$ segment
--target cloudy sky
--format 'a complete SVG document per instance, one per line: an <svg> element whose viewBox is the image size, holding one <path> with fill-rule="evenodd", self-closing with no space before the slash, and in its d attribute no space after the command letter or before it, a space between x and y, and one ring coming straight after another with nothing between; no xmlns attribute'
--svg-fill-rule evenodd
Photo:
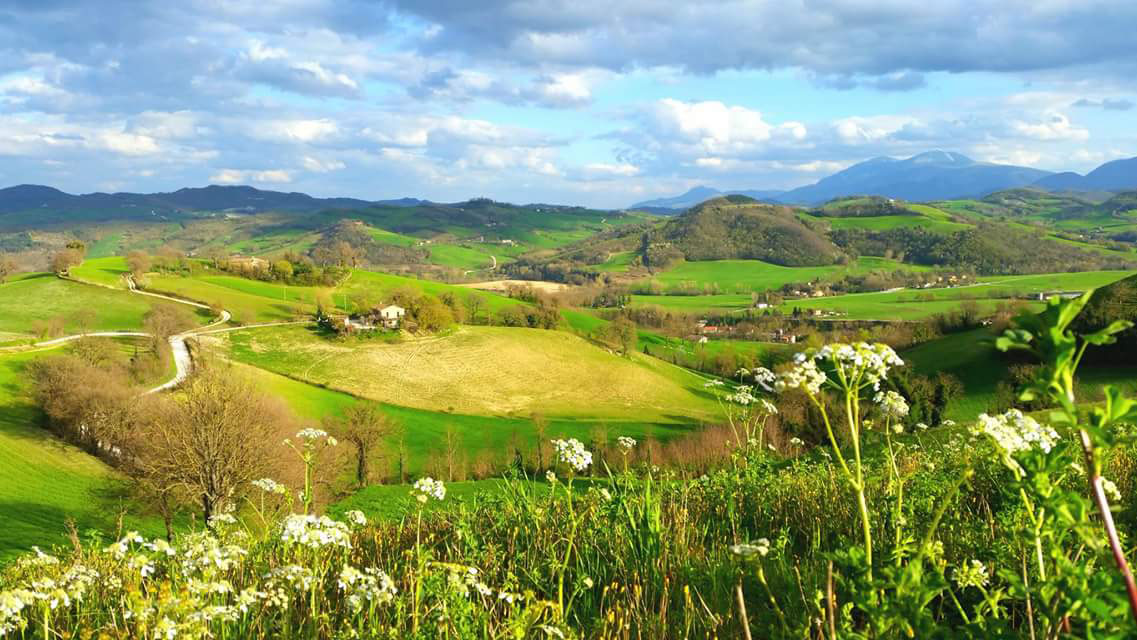
<svg viewBox="0 0 1137 640"><path fill-rule="evenodd" d="M373 199L412 196L451 201L481 195L503 200L618 206L704 184L726 189L797 187L863 159L881 155L905 156L931 149L959 151L980 160L1084 171L1112 158L1137 156L1137 4L1131 0L875 0L390 0L223 0L135 1L5 0L0 6L0 186L39 182L74 192L167 190L216 182Z"/></svg>

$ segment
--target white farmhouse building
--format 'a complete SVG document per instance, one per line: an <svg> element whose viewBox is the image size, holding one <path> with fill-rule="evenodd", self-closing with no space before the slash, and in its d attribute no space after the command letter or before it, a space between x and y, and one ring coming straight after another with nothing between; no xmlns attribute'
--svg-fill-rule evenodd
<svg viewBox="0 0 1137 640"><path fill-rule="evenodd" d="M379 314L384 326L389 329L395 329L399 327L402 319L406 312L404 308L396 305L390 305L379 310Z"/></svg>

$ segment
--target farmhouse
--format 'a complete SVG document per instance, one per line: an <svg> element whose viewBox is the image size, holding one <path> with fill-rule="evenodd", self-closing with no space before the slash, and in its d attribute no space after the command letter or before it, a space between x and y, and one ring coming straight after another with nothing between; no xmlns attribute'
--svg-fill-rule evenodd
<svg viewBox="0 0 1137 640"><path fill-rule="evenodd" d="M379 310L379 315L384 327L391 329L395 329L399 328L401 322L406 312L405 308L395 305L390 305Z"/></svg>

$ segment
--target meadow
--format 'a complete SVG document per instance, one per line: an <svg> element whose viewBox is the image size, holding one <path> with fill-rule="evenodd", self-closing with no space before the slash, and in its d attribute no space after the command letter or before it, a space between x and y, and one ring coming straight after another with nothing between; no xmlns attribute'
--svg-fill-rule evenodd
<svg viewBox="0 0 1137 640"><path fill-rule="evenodd" d="M153 305L166 303L132 294L124 290L119 291L68 281L46 273L33 273L20 276L0 285L0 342L36 338L35 326L45 327L57 318L61 335L78 333L88 320L87 328L94 331L139 330L143 323L143 318Z"/></svg>
<svg viewBox="0 0 1137 640"><path fill-rule="evenodd" d="M490 463L493 468L503 468L518 449L529 458L540 443L536 426L530 416L490 416L426 410L379 402L381 411L390 421L392 429L370 461L381 479L398 479L398 457L402 451L404 471L412 477L439 473L439 461L443 458L449 433L457 448L462 476L471 476L478 462ZM250 377L259 388L282 399L295 413L304 425L321 426L327 418L340 417L349 406L373 400L300 380L234 360L235 374ZM613 439L618 435L629 435L642 440L664 443L692 434L698 425L682 421L650 422L633 417L626 419L602 419L582 417L547 417L543 433L546 438L576 438L583 441L593 441L599 438ZM359 500L377 503L377 495L405 495L405 484L373 486L336 503L343 509ZM471 494L480 483L469 480Z"/></svg>
<svg viewBox="0 0 1137 640"><path fill-rule="evenodd" d="M702 388L704 378L664 362L635 353L624 359L568 333L533 329L463 326L446 335L408 339L395 343L355 340L343 343L330 340L308 327L288 326L225 334L217 338L234 360L392 405L450 413L505 417L528 417L537 411L551 418L660 422L714 420L719 412L718 402Z"/></svg>
<svg viewBox="0 0 1137 640"><path fill-rule="evenodd" d="M68 543L67 521L72 521L82 537L96 532L108 537L118 532L118 515L123 514L125 525L155 535L162 529L160 521L140 515L123 493L114 470L86 452L62 442L41 426L41 414L31 395L27 367L34 360L67 352L63 346L57 348L18 353L0 353L0 507L4 514L4 526L0 527L0 564L37 544L45 548ZM120 355L128 357L132 342L123 340Z"/></svg>
<svg viewBox="0 0 1137 640"><path fill-rule="evenodd" d="M123 256L113 256L88 257L82 264L72 267L70 271L71 277L80 280L109 287L127 289L125 277L130 271Z"/></svg>
<svg viewBox="0 0 1137 640"><path fill-rule="evenodd" d="M1035 297L1040 293L1080 292L1122 279L1131 273L1122 271L1097 271L1093 272L1004 276L979 276L977 284L947 288L911 289L786 300L778 309L783 313L789 313L795 308L806 310L817 309L836 313L841 319L862 320L917 320L955 310L962 301L974 301L982 312L990 311L999 304L1013 297L1024 299ZM690 313L721 313L746 310L752 302L750 295L734 294L699 296L633 295L633 304L655 306Z"/></svg>
<svg viewBox="0 0 1137 640"><path fill-rule="evenodd" d="M902 355L915 373L931 376L941 372L953 375L963 384L964 393L948 405L947 417L962 422L972 422L981 413L994 411L999 401L999 383L1007 380L1010 367L1025 362L1022 358L1016 358L1000 352L995 347L996 335L986 327L947 335L904 351ZM1110 384L1137 394L1137 364L1129 366L1104 366L1084 365L1080 373L1080 395L1089 398L1101 398L1103 387ZM1009 397L1002 397L1003 402L1009 401ZM1008 386L1004 394L1012 391Z"/></svg>
<svg viewBox="0 0 1137 640"><path fill-rule="evenodd" d="M754 291L777 290L786 284L839 279L847 275L851 276L864 275L878 271L890 273L894 271L919 272L930 271L927 267L906 264L885 258L863 257L848 265L832 265L812 267L787 267L755 260L728 260L685 262L654 275L651 280L660 284L664 290L691 283L697 287L716 284L721 294L733 293L738 294Z"/></svg>

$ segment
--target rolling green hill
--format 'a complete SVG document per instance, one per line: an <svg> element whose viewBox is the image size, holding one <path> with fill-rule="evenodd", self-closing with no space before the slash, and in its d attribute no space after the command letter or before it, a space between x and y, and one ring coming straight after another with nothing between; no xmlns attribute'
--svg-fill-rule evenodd
<svg viewBox="0 0 1137 640"><path fill-rule="evenodd" d="M824 236L801 223L790 208L761 204L741 196L729 196L708 201L666 223L652 239L653 243L663 243L673 248L688 261L739 259L759 260L785 266L814 266L834 264L841 252ZM661 261L652 259L650 250L647 255L650 265Z"/></svg>
<svg viewBox="0 0 1137 640"><path fill-rule="evenodd" d="M638 354L623 359L566 332L492 327L464 327L449 335L411 339L396 344L375 342L340 343L327 340L306 327L288 326L225 334L216 340L235 360L389 404L425 410L488 416L526 416L539 411L552 418L662 422L667 421L696 422L716 418L720 409L717 401L703 389L701 376Z"/></svg>

